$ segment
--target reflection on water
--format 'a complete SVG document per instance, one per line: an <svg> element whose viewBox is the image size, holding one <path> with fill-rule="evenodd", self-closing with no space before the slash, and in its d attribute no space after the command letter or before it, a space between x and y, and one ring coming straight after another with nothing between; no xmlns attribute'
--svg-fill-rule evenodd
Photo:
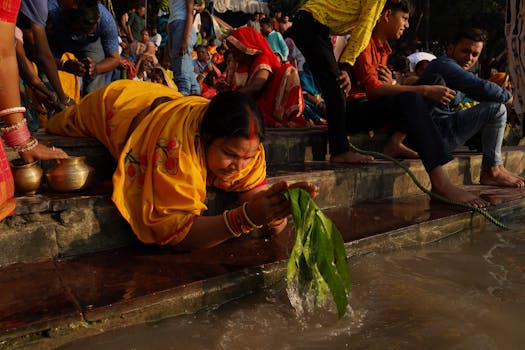
<svg viewBox="0 0 525 350"><path fill-rule="evenodd" d="M217 309L107 333L97 337L64 346L61 350L104 349L131 349L135 350L158 349L269 349L450 349L523 349L525 342L525 233L516 231L502 232L488 225L480 231L464 233L424 248L373 254L351 259L352 293L350 302L352 310L338 321L334 307L298 318L287 298L284 282L271 290L232 302ZM516 222L511 225L515 227L520 225Z"/></svg>

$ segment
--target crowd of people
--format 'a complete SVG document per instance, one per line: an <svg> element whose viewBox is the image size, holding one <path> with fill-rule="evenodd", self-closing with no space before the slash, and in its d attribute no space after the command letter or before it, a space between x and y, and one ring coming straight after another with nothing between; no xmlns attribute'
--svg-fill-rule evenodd
<svg viewBox="0 0 525 350"><path fill-rule="evenodd" d="M473 27L459 32L442 57L419 56L418 60L403 59L412 65L413 73L401 75L393 69L390 42L399 40L409 25L410 7L406 0L308 0L292 17L277 10L271 16L255 12L243 27L232 28L226 36L217 37L212 27L202 26L199 17L206 8L201 0L169 0L169 8L160 11L151 28L145 24L145 3L138 2L116 20L108 9L97 0L21 0L20 13L17 0L10 0L1 13L2 39L0 75L0 118L4 123L1 132L6 145L15 149L25 161L68 157L62 150L40 145L27 128L28 123L57 134L97 137L118 161L114 182L113 200L140 240L147 243L170 244L191 249L213 245L256 229L277 233L284 228L290 208L282 192L289 186L300 186L316 196L317 187L309 183L267 185L263 141L265 127L327 127L331 163L370 163L374 158L354 152L347 139L348 133L386 130L390 135L383 152L398 158L421 158L435 192L451 200L482 207L489 203L452 183L442 166L452 159L452 152L480 132L482 157L481 184L524 188L525 179L504 169L501 153L508 106L513 102L508 83L490 82L469 72L480 55L486 40L485 31ZM215 217L201 217L207 185L238 193L242 205ZM0 220L14 209L13 185L4 151L0 148ZM456 108L467 98L478 102L470 109Z"/></svg>

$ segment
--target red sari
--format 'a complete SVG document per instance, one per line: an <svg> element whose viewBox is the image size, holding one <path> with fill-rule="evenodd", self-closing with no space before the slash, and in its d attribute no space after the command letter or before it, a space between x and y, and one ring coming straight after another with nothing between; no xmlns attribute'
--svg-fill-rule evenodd
<svg viewBox="0 0 525 350"><path fill-rule="evenodd" d="M12 175L7 157L2 140L0 140L0 220L12 214L15 208L14 188L14 184ZM20 0L4 0L0 9L0 20L9 23L14 23L16 20L20 4Z"/></svg>
<svg viewBox="0 0 525 350"><path fill-rule="evenodd" d="M304 101L298 71L289 63L281 64L262 35L251 27L242 27L232 31L227 39L228 44L232 45L246 54L255 57L250 67L238 63L233 74L227 77L227 81L233 89L246 86L259 70L266 70L270 72L270 77L261 94L256 101L263 114L267 127L299 127L307 125L302 115L304 108Z"/></svg>

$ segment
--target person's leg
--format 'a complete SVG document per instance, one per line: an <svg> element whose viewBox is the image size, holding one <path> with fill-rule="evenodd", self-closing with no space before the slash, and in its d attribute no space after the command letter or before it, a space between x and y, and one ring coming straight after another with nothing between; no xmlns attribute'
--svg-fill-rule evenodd
<svg viewBox="0 0 525 350"><path fill-rule="evenodd" d="M490 185L521 188L525 187L525 180L521 177L515 175L510 172L504 167L501 153L501 149L503 141L507 117L507 110L505 105L496 103L482 103L484 109L489 116L487 121L481 131L481 139L483 156L482 165L482 169L480 177L480 183L486 185Z"/></svg>
<svg viewBox="0 0 525 350"><path fill-rule="evenodd" d="M331 160L335 162L366 162L372 159L371 157L359 155L350 151L347 136L345 93L340 88L337 79L341 73L339 69L333 53L332 45L330 41L328 28L320 23L314 20L312 16L304 11L300 11L294 21L294 25L284 35L291 37L298 48L304 56L321 91L326 104L326 112L328 123L328 132Z"/></svg>
<svg viewBox="0 0 525 350"><path fill-rule="evenodd" d="M382 98L373 101L355 102L348 105L349 118L353 121L349 124L358 130L370 130L385 126L389 126L407 134L407 144L418 153L429 176L432 187L432 191L450 200L463 203L467 203L476 206L487 206L486 202L477 196L453 184L442 166L451 160L452 156L446 150L440 134L430 117L429 107L419 94L409 92Z"/></svg>
<svg viewBox="0 0 525 350"><path fill-rule="evenodd" d="M191 95L192 85L191 77L186 72L188 69L188 60L190 60L189 64L191 64L191 55L189 58L187 54L181 55L179 53L184 27L184 21L176 20L169 23L168 48L169 46L171 61L171 68L173 72L173 79L180 93L184 95ZM191 72L194 75L193 68Z"/></svg>

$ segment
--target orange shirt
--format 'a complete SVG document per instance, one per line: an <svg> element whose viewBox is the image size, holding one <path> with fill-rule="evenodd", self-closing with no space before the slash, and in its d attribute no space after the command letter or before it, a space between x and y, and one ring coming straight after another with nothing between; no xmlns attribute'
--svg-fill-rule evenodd
<svg viewBox="0 0 525 350"><path fill-rule="evenodd" d="M387 65L387 59L392 50L387 41L382 42L373 34L366 48L357 58L351 74L352 85L349 97L350 101L365 97L374 89L383 84L378 77L378 69L379 65Z"/></svg>

